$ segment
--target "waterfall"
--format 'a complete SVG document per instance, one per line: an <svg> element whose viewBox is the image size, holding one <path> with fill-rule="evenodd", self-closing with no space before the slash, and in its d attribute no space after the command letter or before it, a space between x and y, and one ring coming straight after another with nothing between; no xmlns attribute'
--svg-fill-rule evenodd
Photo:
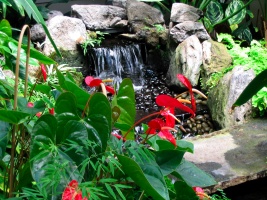
<svg viewBox="0 0 267 200"><path fill-rule="evenodd" d="M143 74L144 63L142 57L141 44L130 44L126 45L115 45L112 47L104 47L94 48L90 49L89 54L89 58L90 56L94 68L94 72L96 76L102 79L112 78L115 85L120 83L123 78L130 78L133 82L135 88L141 87L144 83Z"/></svg>

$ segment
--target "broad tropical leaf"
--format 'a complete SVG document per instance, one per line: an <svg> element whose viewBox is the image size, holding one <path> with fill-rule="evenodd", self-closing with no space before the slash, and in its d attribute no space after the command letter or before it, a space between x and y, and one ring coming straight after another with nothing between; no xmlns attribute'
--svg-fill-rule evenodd
<svg viewBox="0 0 267 200"><path fill-rule="evenodd" d="M217 23L223 19L224 15L224 13L222 7L220 3L216 1L212 1L207 5L206 10L205 16L208 18L212 25Z"/></svg>
<svg viewBox="0 0 267 200"><path fill-rule="evenodd" d="M9 123L1 121L0 122L0 160L1 158L1 161L4 156L6 151L6 147L8 142L8 134L11 127Z"/></svg>
<svg viewBox="0 0 267 200"><path fill-rule="evenodd" d="M139 186L149 195L153 197L153 199L162 200L169 200L169 196L167 187L165 182L164 177L159 167L155 161L156 160L145 161L144 159L143 162L137 162L134 160L126 156L121 155L117 155L120 163L122 164L123 170L126 174L132 178L135 183Z"/></svg>
<svg viewBox="0 0 267 200"><path fill-rule="evenodd" d="M227 17L236 12L239 10L241 11L239 12L235 15L229 19L228 20L228 21L230 25L237 24L241 23L245 17L246 13L246 9L242 9L242 8L244 5L244 3L242 1L238 0L233 0L233 2L232 0L226 9L225 14L226 18ZM243 10L240 10L241 9Z"/></svg>
<svg viewBox="0 0 267 200"><path fill-rule="evenodd" d="M180 164L176 169L174 173L171 173L178 178L186 182L189 186L194 187L192 186L206 187L217 184L217 183L213 177L194 165L194 164L188 161L184 160Z"/></svg>
<svg viewBox="0 0 267 200"><path fill-rule="evenodd" d="M16 124L20 124L26 121L30 115L30 114L18 111L10 110L0 110L0 120L8 123Z"/></svg>
<svg viewBox="0 0 267 200"><path fill-rule="evenodd" d="M136 113L135 106L135 95L132 83L133 82L129 79L124 79L120 85L117 96L115 95L112 101L112 107L117 106L120 110L120 115L118 119L117 120L118 124L125 124L129 126L130 127L134 124L135 120ZM132 131L127 135L126 139L130 139L133 140L134 138L134 132ZM123 132L123 136L125 134L124 130Z"/></svg>

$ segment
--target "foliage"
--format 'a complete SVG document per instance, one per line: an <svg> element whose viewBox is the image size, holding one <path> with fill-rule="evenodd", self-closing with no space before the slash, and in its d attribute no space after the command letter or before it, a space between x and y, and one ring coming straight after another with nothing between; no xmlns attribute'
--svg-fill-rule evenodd
<svg viewBox="0 0 267 200"><path fill-rule="evenodd" d="M218 37L218 41L224 43L228 49L228 53L229 52L233 59L233 66L227 68L220 72L212 74L210 78L207 82L207 85L211 88L215 86L218 82L224 75L226 73L231 70L236 66L243 66L247 69L253 69L256 75L259 75L267 69L266 65L267 59L267 51L264 45L266 43L254 40L251 42L251 46L247 47L242 47L240 41L234 41L231 35L225 34L219 34ZM246 102L250 98L253 96L252 103L253 107L258 108L261 116L265 115L266 109L266 98L267 92L266 88L263 87L267 85L264 81L264 75L260 75L262 79L256 79L257 81L250 88L252 96L247 94L247 98L241 97L245 100L242 104ZM233 105L241 105L240 103Z"/></svg>
<svg viewBox="0 0 267 200"><path fill-rule="evenodd" d="M224 10L224 8L223 4L216 0L212 0L207 6L206 9L205 16L203 20L205 26L208 31L209 32L210 32L214 29L216 25L221 24L225 22L229 22L228 23L232 32L232 35L244 40L246 40L249 44L252 40L252 35L248 27L250 23L251 22L241 24L241 23L245 18L247 13L252 19L253 17L252 11L246 10L246 8L253 0L248 1L245 5L242 0L234 0L230 1L230 2Z"/></svg>
<svg viewBox="0 0 267 200"><path fill-rule="evenodd" d="M95 31L95 32L92 31L87 33L87 37L85 41L81 44L82 49L83 47L84 55L86 55L87 51L88 48L91 47L95 47L95 45L100 46L102 42L105 38L104 36L108 34L108 33L103 32L99 31Z"/></svg>
<svg viewBox="0 0 267 200"><path fill-rule="evenodd" d="M20 97L17 110L11 110L9 103L15 91L2 80L1 85L1 97L6 99L1 101L0 117L1 123L1 138L6 138L0 145L3 153L1 157L9 157L9 146L15 145L15 174L14 191L21 191L18 199L25 197L32 199L58 199L63 194L74 195L73 190L77 191L80 199L90 198L95 199L130 199L145 196L157 199L172 199L171 194L178 197L182 194L196 200L198 196L191 187L196 186L207 186L215 183L214 179L182 158L185 152L193 152L193 146L190 142L175 140L174 146L171 142L173 136L166 135L168 126L173 126L172 110L167 107L174 107L188 110L194 115L194 111L180 103L175 99L171 99L165 95L158 97L157 104L165 107L161 112L154 115L160 114L165 122L164 126L152 133L148 134L148 130L157 129L158 125L149 123L148 129L141 137L145 139L141 142L135 141L134 132L130 130L134 125L133 116L135 111L133 86L129 79L125 79L119 87L112 104L108 100L106 96L98 92L90 94L78 87L68 72L65 76L57 70L58 85L48 93L56 93L53 106L55 112L51 114L44 109L50 106L42 99L31 104L26 98ZM170 193L165 181L170 173L179 179L172 187L174 191ZM15 143L9 140L9 132L12 128L12 124L16 125ZM122 131L123 135L116 135L123 139L118 139L111 134L113 127L117 123L116 127ZM87 83L98 88L103 83L96 79ZM180 76L181 81L188 86L192 93L192 89L187 81ZM10 163L3 163L6 169L10 169ZM43 112L40 118L36 117L38 112ZM179 170L182 166L186 167L188 174L183 169ZM8 180L4 178L5 186ZM181 192L181 185L185 190ZM3 178L6 172L2 171Z"/></svg>
<svg viewBox="0 0 267 200"><path fill-rule="evenodd" d="M227 195L222 191L224 190L218 189L218 192L221 194L214 194L210 196L210 200L231 200L225 196Z"/></svg>
<svg viewBox="0 0 267 200"><path fill-rule="evenodd" d="M0 0L0 1L2 4L3 11L2 9L3 19L7 18L6 17L7 8L10 7L22 16L24 17L26 12L29 18L33 18L37 24L38 23L41 24L45 32L54 48L59 56L61 56L61 55L54 42L48 30L45 22L42 15L34 3L34 1L32 0L9 0L8 2L5 0ZM14 15L14 12L12 12L12 15Z"/></svg>

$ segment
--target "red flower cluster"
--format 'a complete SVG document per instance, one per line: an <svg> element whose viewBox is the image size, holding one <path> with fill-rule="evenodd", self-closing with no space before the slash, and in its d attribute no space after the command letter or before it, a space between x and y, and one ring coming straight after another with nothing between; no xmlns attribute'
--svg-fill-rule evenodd
<svg viewBox="0 0 267 200"><path fill-rule="evenodd" d="M191 101L192 109L186 106L180 102L178 100L167 95L161 95L157 96L156 101L157 105L159 106L163 106L164 110L160 112L161 116L162 116L166 119L164 120L160 118L156 118L152 120L148 123L149 129L145 132L148 134L154 134L158 133L158 136L164 139L169 140L175 147L176 145L176 140L175 138L170 131L171 130L175 132L177 131L174 128L175 124L175 120L179 121L174 115L174 109L177 108L186 112L191 113L193 117L195 114L196 108L195 101L193 93L191 84L187 78L180 74L178 74L177 77L189 90L191 97Z"/></svg>
<svg viewBox="0 0 267 200"><path fill-rule="evenodd" d="M84 197L83 199L82 197L82 193L78 186L78 182L76 180L72 180L65 189L62 195L62 200L88 200L88 198Z"/></svg>

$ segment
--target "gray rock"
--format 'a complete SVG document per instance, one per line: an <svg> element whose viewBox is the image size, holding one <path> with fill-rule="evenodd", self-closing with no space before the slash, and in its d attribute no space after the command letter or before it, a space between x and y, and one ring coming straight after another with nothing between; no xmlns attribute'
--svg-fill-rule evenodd
<svg viewBox="0 0 267 200"><path fill-rule="evenodd" d="M127 0L127 8L126 6L128 21L134 33L136 33L145 27L145 26L149 28L154 26L155 24L159 24L163 25L164 24L164 20L163 15L158 9L152 7L145 3L134 0Z"/></svg>
<svg viewBox="0 0 267 200"><path fill-rule="evenodd" d="M74 5L72 6L71 7L72 17L76 17L82 20L83 22L89 30L98 30L111 28L112 24L114 24L114 18L126 19L126 10L122 8L114 6L106 5Z"/></svg>
<svg viewBox="0 0 267 200"><path fill-rule="evenodd" d="M55 43L58 48L67 51L77 51L77 41L86 38L86 28L84 24L80 19L63 16L57 16L53 18L48 22L48 29ZM48 38L46 38L43 52L44 52L45 55L49 55L55 51L53 47Z"/></svg>
<svg viewBox="0 0 267 200"><path fill-rule="evenodd" d="M171 38L177 43L184 41L184 40L192 35L196 35L200 41L202 41L210 39L210 37L206 30L204 26L201 22L185 21L185 22L175 25L172 29L171 27L170 34Z"/></svg>
<svg viewBox="0 0 267 200"><path fill-rule="evenodd" d="M181 3L173 3L172 5L170 21L174 22L179 23L186 21L196 21L202 17L203 16L203 12L201 10L189 5Z"/></svg>
<svg viewBox="0 0 267 200"><path fill-rule="evenodd" d="M178 82L176 75L178 74L182 74L188 78L193 86L197 86L200 74L200 67L202 63L202 46L200 42L197 37L194 35L189 37L176 48L175 55L171 57L171 61L170 66L167 73L167 84L172 85L176 85L182 88L184 88L184 87L179 80Z"/></svg>
<svg viewBox="0 0 267 200"><path fill-rule="evenodd" d="M237 107L231 112L231 108L234 103L245 88L251 81L255 77L255 73L252 69L245 71L244 67L240 66L236 66L233 70L229 72L221 79L216 87L212 88L209 93L208 104L213 120L219 124L222 128L226 128L235 125L244 123L246 119L250 117L251 112L252 108L251 101L248 102L239 107Z"/></svg>
<svg viewBox="0 0 267 200"><path fill-rule="evenodd" d="M115 24L114 27L119 28L127 27L128 23L128 20L121 20Z"/></svg>
<svg viewBox="0 0 267 200"><path fill-rule="evenodd" d="M221 43L215 42L217 41L207 40L202 43L203 49L203 63L202 67L201 74L203 85L203 89L207 90L209 88L205 87L205 84L212 74L216 72L219 72L226 68L231 66L233 61L225 46Z"/></svg>
<svg viewBox="0 0 267 200"><path fill-rule="evenodd" d="M41 24L36 24L32 26L30 30L31 32L31 39L33 42L37 41L41 41L41 42L45 40L46 34ZM52 10L47 13L47 21L48 21L52 19L53 17L58 16L63 16L63 13L59 11L55 10ZM47 23L46 21L46 26L47 24Z"/></svg>
<svg viewBox="0 0 267 200"><path fill-rule="evenodd" d="M127 0L112 0L112 5L115 6L123 8L126 8L126 4Z"/></svg>

